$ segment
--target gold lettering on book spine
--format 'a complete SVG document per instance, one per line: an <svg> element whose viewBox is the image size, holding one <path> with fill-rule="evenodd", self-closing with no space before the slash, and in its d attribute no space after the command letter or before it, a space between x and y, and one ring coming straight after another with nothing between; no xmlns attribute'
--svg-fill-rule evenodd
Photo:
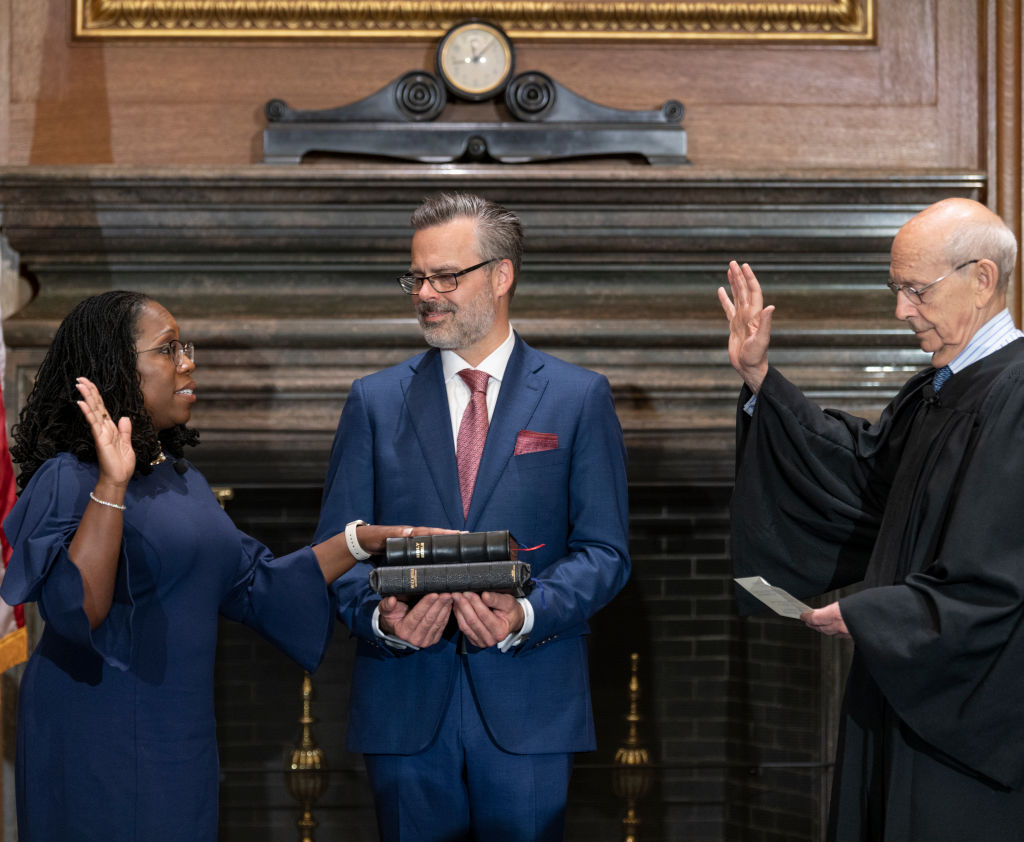
<svg viewBox="0 0 1024 842"><path fill-rule="evenodd" d="M808 0L785 2L722 0L628 0L446 0L445 4L428 0L75 0L75 36L89 38L216 37L227 38L274 37L376 39L423 39L440 37L453 23L469 18L485 18L501 25L512 38L579 40L664 40L687 41L727 40L732 42L791 41L874 43L877 0Z"/></svg>
<svg viewBox="0 0 1024 842"><path fill-rule="evenodd" d="M413 567L410 570L410 589L413 590L417 589L418 585L418 572L417 568Z"/></svg>
<svg viewBox="0 0 1024 842"><path fill-rule="evenodd" d="M414 552L416 557L422 559L426 557L425 542L415 542Z"/></svg>

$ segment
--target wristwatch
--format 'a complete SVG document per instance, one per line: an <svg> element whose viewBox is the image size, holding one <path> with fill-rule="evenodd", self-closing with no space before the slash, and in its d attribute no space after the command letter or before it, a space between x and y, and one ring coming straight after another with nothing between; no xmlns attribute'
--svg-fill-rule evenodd
<svg viewBox="0 0 1024 842"><path fill-rule="evenodd" d="M359 543L356 533L357 527L368 525L364 520L353 520L346 525L345 530L346 543L350 553L358 561L362 561L370 558L372 554L364 550Z"/></svg>

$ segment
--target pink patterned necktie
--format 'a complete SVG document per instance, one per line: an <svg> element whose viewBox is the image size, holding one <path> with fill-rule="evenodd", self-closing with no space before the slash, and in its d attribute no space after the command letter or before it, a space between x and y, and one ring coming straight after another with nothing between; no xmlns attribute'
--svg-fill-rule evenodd
<svg viewBox="0 0 1024 842"><path fill-rule="evenodd" d="M457 465L464 516L468 514L478 469L488 430L488 419L486 399L486 392L489 376L485 371L465 369L457 372L471 390L471 397L461 421L457 442Z"/></svg>

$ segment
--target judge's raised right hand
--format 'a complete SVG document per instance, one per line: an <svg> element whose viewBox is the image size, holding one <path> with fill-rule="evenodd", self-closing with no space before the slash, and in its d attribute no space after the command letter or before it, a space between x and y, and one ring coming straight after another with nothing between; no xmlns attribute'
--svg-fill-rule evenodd
<svg viewBox="0 0 1024 842"><path fill-rule="evenodd" d="M439 641L451 615L453 599L450 593L428 593L423 596L411 607L394 596L385 597L379 604L379 625L382 632L398 638L420 648L430 647Z"/></svg>
<svg viewBox="0 0 1024 842"><path fill-rule="evenodd" d="M718 297L730 324L730 333L728 347L730 362L753 392L758 392L768 370L767 353L770 337L771 320L775 305L764 306L762 293L758 280L749 265L730 261L727 274L732 294L732 300L724 288L718 288Z"/></svg>

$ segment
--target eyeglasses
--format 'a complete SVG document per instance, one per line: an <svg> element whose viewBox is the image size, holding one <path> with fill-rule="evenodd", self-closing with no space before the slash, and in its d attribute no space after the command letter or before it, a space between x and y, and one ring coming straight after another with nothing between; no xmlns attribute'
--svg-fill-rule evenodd
<svg viewBox="0 0 1024 842"><path fill-rule="evenodd" d="M915 288L906 284L899 284L890 279L886 284L894 295L898 295L901 291L907 295L908 299L915 303L921 303L923 299L923 293L930 288L966 267L972 264L979 262L980 259L973 259L963 263L939 278L921 287Z"/></svg>
<svg viewBox="0 0 1024 842"><path fill-rule="evenodd" d="M446 293L454 291L458 285L458 278L495 261L500 258L493 258L454 273L441 273L428 276L420 276L409 273L400 276L396 279L403 291L408 294L418 294L424 282L429 282L430 286L438 293Z"/></svg>
<svg viewBox="0 0 1024 842"><path fill-rule="evenodd" d="M184 364L186 359L194 363L195 359L195 346L193 342L183 343L175 339L156 347L136 352L139 353L158 352L169 357L173 360L176 367L180 367Z"/></svg>

